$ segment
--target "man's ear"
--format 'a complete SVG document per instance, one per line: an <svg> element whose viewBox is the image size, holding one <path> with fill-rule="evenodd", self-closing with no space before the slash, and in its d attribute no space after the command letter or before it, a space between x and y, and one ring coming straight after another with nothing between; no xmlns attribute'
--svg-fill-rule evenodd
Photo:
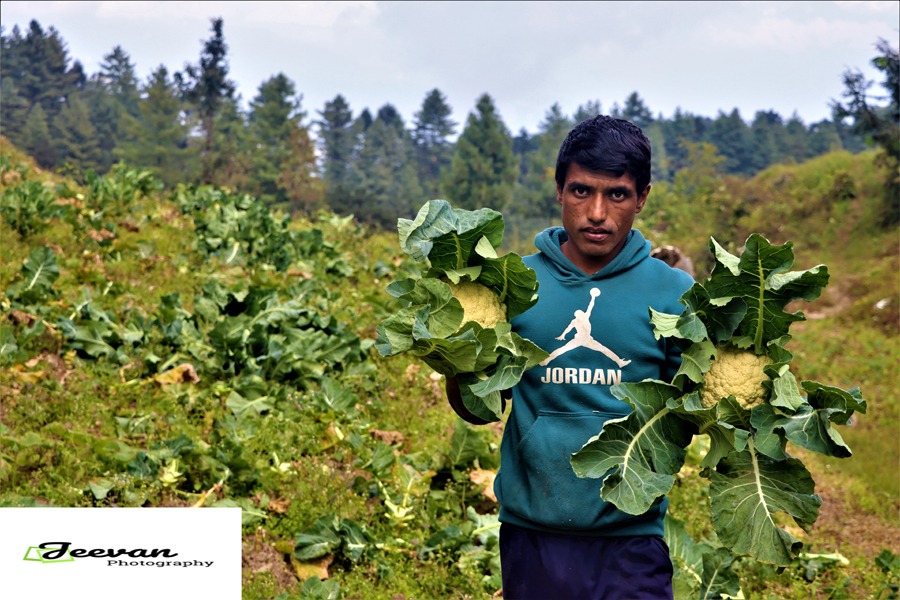
<svg viewBox="0 0 900 600"><path fill-rule="evenodd" d="M562 189L558 183L556 187L557 193L557 200L558 204L562 205L563 202L562 197Z"/></svg>
<svg viewBox="0 0 900 600"><path fill-rule="evenodd" d="M636 210L636 214L641 212L644 206L651 189L651 184L648 184L644 190L638 198L637 203Z"/></svg>

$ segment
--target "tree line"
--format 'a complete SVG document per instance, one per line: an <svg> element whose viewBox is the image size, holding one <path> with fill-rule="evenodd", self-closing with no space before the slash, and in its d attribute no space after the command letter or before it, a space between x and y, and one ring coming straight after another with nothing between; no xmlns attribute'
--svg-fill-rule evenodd
<svg viewBox="0 0 900 600"><path fill-rule="evenodd" d="M459 132L446 96L438 89L429 91L409 124L392 104L355 113L342 94L327 102L313 119L303 109L295 83L282 73L263 81L245 109L228 74L228 51L221 19L212 19L210 36L203 44L198 61L173 72L161 64L142 82L127 52L119 45L105 56L98 72L87 76L80 62L71 58L60 33L33 20L25 33L17 27L2 33L0 116L3 136L33 156L41 167L78 174L90 169L103 174L119 161L150 170L170 187L178 183L211 184L252 194L268 205L307 212L323 208L392 228L398 216L408 216L427 199L444 197L463 209L490 206L525 217L550 218L556 215L554 169L559 144L575 124L603 112L599 100L588 101L568 116L557 103L550 107L534 133L523 128L514 136L504 123L490 94L480 96ZM845 122L854 109L835 103L834 118L807 125L796 114L787 119L773 111L758 111L748 123L736 109L709 118L678 109L669 117L655 115L635 91L621 105L613 104L607 113L632 121L643 129L653 145L653 180L668 181L690 161L691 144L713 144L723 158L720 168L726 174L748 177L774 163L804 160L839 148L858 153L866 148L866 131Z"/></svg>

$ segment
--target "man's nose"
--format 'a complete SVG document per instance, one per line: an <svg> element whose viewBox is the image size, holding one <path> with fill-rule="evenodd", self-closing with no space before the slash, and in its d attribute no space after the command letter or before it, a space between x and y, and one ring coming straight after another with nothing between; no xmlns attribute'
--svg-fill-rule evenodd
<svg viewBox="0 0 900 600"><path fill-rule="evenodd" d="M591 198L588 208L587 216L590 221L597 223L600 223L606 220L608 209L607 203L601 194Z"/></svg>

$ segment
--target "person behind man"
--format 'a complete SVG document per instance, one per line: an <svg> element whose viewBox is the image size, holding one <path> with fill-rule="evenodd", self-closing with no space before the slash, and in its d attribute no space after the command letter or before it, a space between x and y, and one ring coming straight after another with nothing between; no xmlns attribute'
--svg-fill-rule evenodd
<svg viewBox="0 0 900 600"><path fill-rule="evenodd" d="M500 547L504 599L509 600L625 599L642 600L672 599L672 566L663 537L667 499L638 516L626 514L600 498L600 479L579 479L570 467L569 456L600 431L605 421L630 414L631 406L610 394L612 384L653 379L670 381L680 364L680 351L665 338L656 340L649 322L648 306L665 313L680 314L679 297L694 283L690 276L650 257L650 244L632 224L644 207L650 190L651 147L641 129L627 121L601 115L577 125L562 143L556 166L557 200L561 207L563 227L552 227L538 234L534 242L539 252L523 259L537 273L540 300L532 309L512 320L513 330L551 354L542 364L527 371L512 391L512 407L501 443L501 465L494 486L500 507ZM471 423L484 423L463 406L456 380L450 377L445 388L454 411ZM577 332L570 342L564 340L572 328Z"/></svg>

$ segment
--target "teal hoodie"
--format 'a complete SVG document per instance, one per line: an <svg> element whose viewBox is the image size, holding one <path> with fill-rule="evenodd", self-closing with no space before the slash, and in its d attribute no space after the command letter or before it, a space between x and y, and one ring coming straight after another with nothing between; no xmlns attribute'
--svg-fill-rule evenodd
<svg viewBox="0 0 900 600"><path fill-rule="evenodd" d="M590 536L662 535L667 499L640 516L625 514L600 498L601 479L577 479L568 458L599 432L606 420L630 414L631 406L611 395L610 386L620 382L637 382L646 379L671 380L680 363L680 352L665 338L656 341L649 320L648 306L665 313L679 314L684 307L677 300L693 283L691 276L650 257L650 244L638 230L632 230L621 252L610 264L591 276L583 272L562 253L560 246L568 237L562 227L543 230L534 241L539 253L524 258L525 264L536 271L539 284L539 301L532 309L512 320L513 330L551 354L547 360L526 372L513 391L512 409L501 441L501 467L493 486L500 505L499 521L551 533Z"/></svg>

